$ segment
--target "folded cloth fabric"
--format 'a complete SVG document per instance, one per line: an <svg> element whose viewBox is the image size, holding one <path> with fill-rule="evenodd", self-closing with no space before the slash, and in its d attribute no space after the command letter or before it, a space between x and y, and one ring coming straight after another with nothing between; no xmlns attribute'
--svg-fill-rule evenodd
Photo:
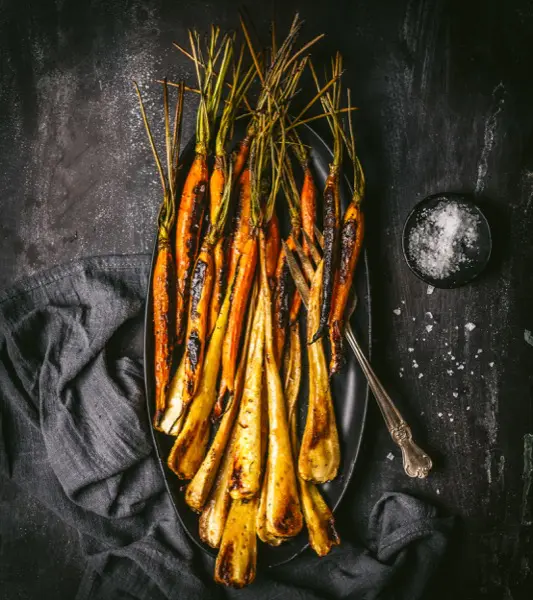
<svg viewBox="0 0 533 600"><path fill-rule="evenodd" d="M142 351L143 309L151 257L141 256L91 258L54 269L21 282L0 297L0 467L16 483L79 531L82 546L89 563L78 592L78 600L136 599L141 600L239 598L259 600L268 598L315 599L321 598L420 599L445 550L452 520L437 517L435 509L408 495L388 493L381 498L373 510L369 523L370 545L368 549L344 543L321 560L308 551L286 565L259 573L256 582L244 591L225 590L212 583L212 561L192 545L176 518L152 445L143 392Z"/></svg>

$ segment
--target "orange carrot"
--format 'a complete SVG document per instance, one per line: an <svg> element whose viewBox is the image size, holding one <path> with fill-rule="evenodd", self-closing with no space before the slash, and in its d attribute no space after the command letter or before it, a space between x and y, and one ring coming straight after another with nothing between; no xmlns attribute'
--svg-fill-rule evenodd
<svg viewBox="0 0 533 600"><path fill-rule="evenodd" d="M214 248L214 267L215 271L211 302L209 310L208 325L208 337L212 334L222 304L224 293L225 269L225 262L224 239L219 239Z"/></svg>
<svg viewBox="0 0 533 600"><path fill-rule="evenodd" d="M186 179L181 197L177 220L175 241L176 267L177 278L176 283L176 338L178 344L182 342L185 329L189 298L189 286L193 268L195 262L204 209L204 198L208 180L207 158L205 154L197 153Z"/></svg>
<svg viewBox="0 0 533 600"><path fill-rule="evenodd" d="M302 187L300 200L302 227L305 232L312 242L314 239L314 230L316 223L316 206L317 190L308 160L304 168L304 179ZM303 246L304 250L309 256L309 250L307 240L304 235Z"/></svg>
<svg viewBox="0 0 533 600"><path fill-rule="evenodd" d="M238 181L245 168L249 153L251 142L253 138L253 133L247 132L246 136L241 140L237 148L234 153L233 168L233 180L234 182Z"/></svg>
<svg viewBox="0 0 533 600"><path fill-rule="evenodd" d="M188 317L184 359L185 361L186 395L192 399L196 391L200 377L207 338L208 316L214 277L214 267L213 250L210 240L206 240L201 249L195 264L192 277L190 291L191 298Z"/></svg>
<svg viewBox="0 0 533 600"><path fill-rule="evenodd" d="M170 305L171 299L171 283L173 279L173 258L168 238L164 239L160 237L156 262L153 279L153 310L155 357L156 409L154 417L154 426L158 428L166 406L167 391L170 378L172 343L169 328Z"/></svg>
<svg viewBox="0 0 533 600"><path fill-rule="evenodd" d="M255 231L253 231L243 249L236 273L228 324L224 338L222 356L222 373L218 398L214 410L214 416L218 418L223 412L226 395L233 393L235 379L237 358L240 344L241 333L255 271L258 253L257 238Z"/></svg>
<svg viewBox="0 0 533 600"><path fill-rule="evenodd" d="M251 186L250 171L247 167L243 172L239 180L239 201L235 218L234 231L230 250L228 278L231 281L240 257L247 242L250 236L251 224Z"/></svg>
<svg viewBox="0 0 533 600"><path fill-rule="evenodd" d="M339 268L336 274L332 306L329 323L329 333L331 348L330 375L336 373L342 369L345 361L343 354L343 337L344 315L353 281L355 270L361 250L364 236L364 216L361 211L359 202L352 201L345 212L341 233L341 251Z"/></svg>

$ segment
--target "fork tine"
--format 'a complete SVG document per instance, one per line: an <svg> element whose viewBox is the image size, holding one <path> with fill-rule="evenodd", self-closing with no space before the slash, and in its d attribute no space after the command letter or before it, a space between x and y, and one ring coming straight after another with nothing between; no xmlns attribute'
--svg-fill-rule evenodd
<svg viewBox="0 0 533 600"><path fill-rule="evenodd" d="M324 241L322 232L320 231L316 225L315 226L315 235L318 243L321 249L323 249L324 245Z"/></svg>
<svg viewBox="0 0 533 600"><path fill-rule="evenodd" d="M283 248L286 254L288 266L296 286L304 304L307 309L309 300L309 287L306 282L304 276L291 251L284 240L282 240Z"/></svg>
<svg viewBox="0 0 533 600"><path fill-rule="evenodd" d="M315 264L315 267L319 263L321 259L321 255L319 250L310 237L302 228L302 233L308 246L313 260Z"/></svg>
<svg viewBox="0 0 533 600"><path fill-rule="evenodd" d="M310 259L306 255L301 245L294 239L294 244L299 257L302 264L303 269L308 280L312 281L314 274L314 267Z"/></svg>

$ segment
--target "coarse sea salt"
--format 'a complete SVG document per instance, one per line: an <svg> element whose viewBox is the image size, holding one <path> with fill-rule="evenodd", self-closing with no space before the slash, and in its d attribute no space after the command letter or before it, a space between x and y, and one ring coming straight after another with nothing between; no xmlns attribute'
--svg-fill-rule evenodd
<svg viewBox="0 0 533 600"><path fill-rule="evenodd" d="M434 206L423 209L416 224L410 231L408 241L408 252L418 271L424 276L433 278L438 280L447 278L455 273L466 263L470 262L469 254L475 253L478 246L478 227L480 223L479 216L473 212L467 207L453 200L443 200Z"/></svg>

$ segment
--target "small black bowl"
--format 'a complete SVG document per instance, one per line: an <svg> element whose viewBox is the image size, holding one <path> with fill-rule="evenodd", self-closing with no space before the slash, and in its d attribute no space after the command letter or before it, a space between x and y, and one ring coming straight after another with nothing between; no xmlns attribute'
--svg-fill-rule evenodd
<svg viewBox="0 0 533 600"><path fill-rule="evenodd" d="M444 193L430 196L418 203L409 214L405 222L402 238L402 246L404 257L411 271L422 280L435 287L449 289L462 286L476 278L484 269L489 262L492 246L492 238L489 224L485 216L471 196L454 193ZM409 239L414 228L434 209L440 204L454 202L462 209L479 217L476 225L477 233L477 239L475 247L463 248L466 259L457 270L442 278L436 278L423 271L409 248Z"/></svg>

